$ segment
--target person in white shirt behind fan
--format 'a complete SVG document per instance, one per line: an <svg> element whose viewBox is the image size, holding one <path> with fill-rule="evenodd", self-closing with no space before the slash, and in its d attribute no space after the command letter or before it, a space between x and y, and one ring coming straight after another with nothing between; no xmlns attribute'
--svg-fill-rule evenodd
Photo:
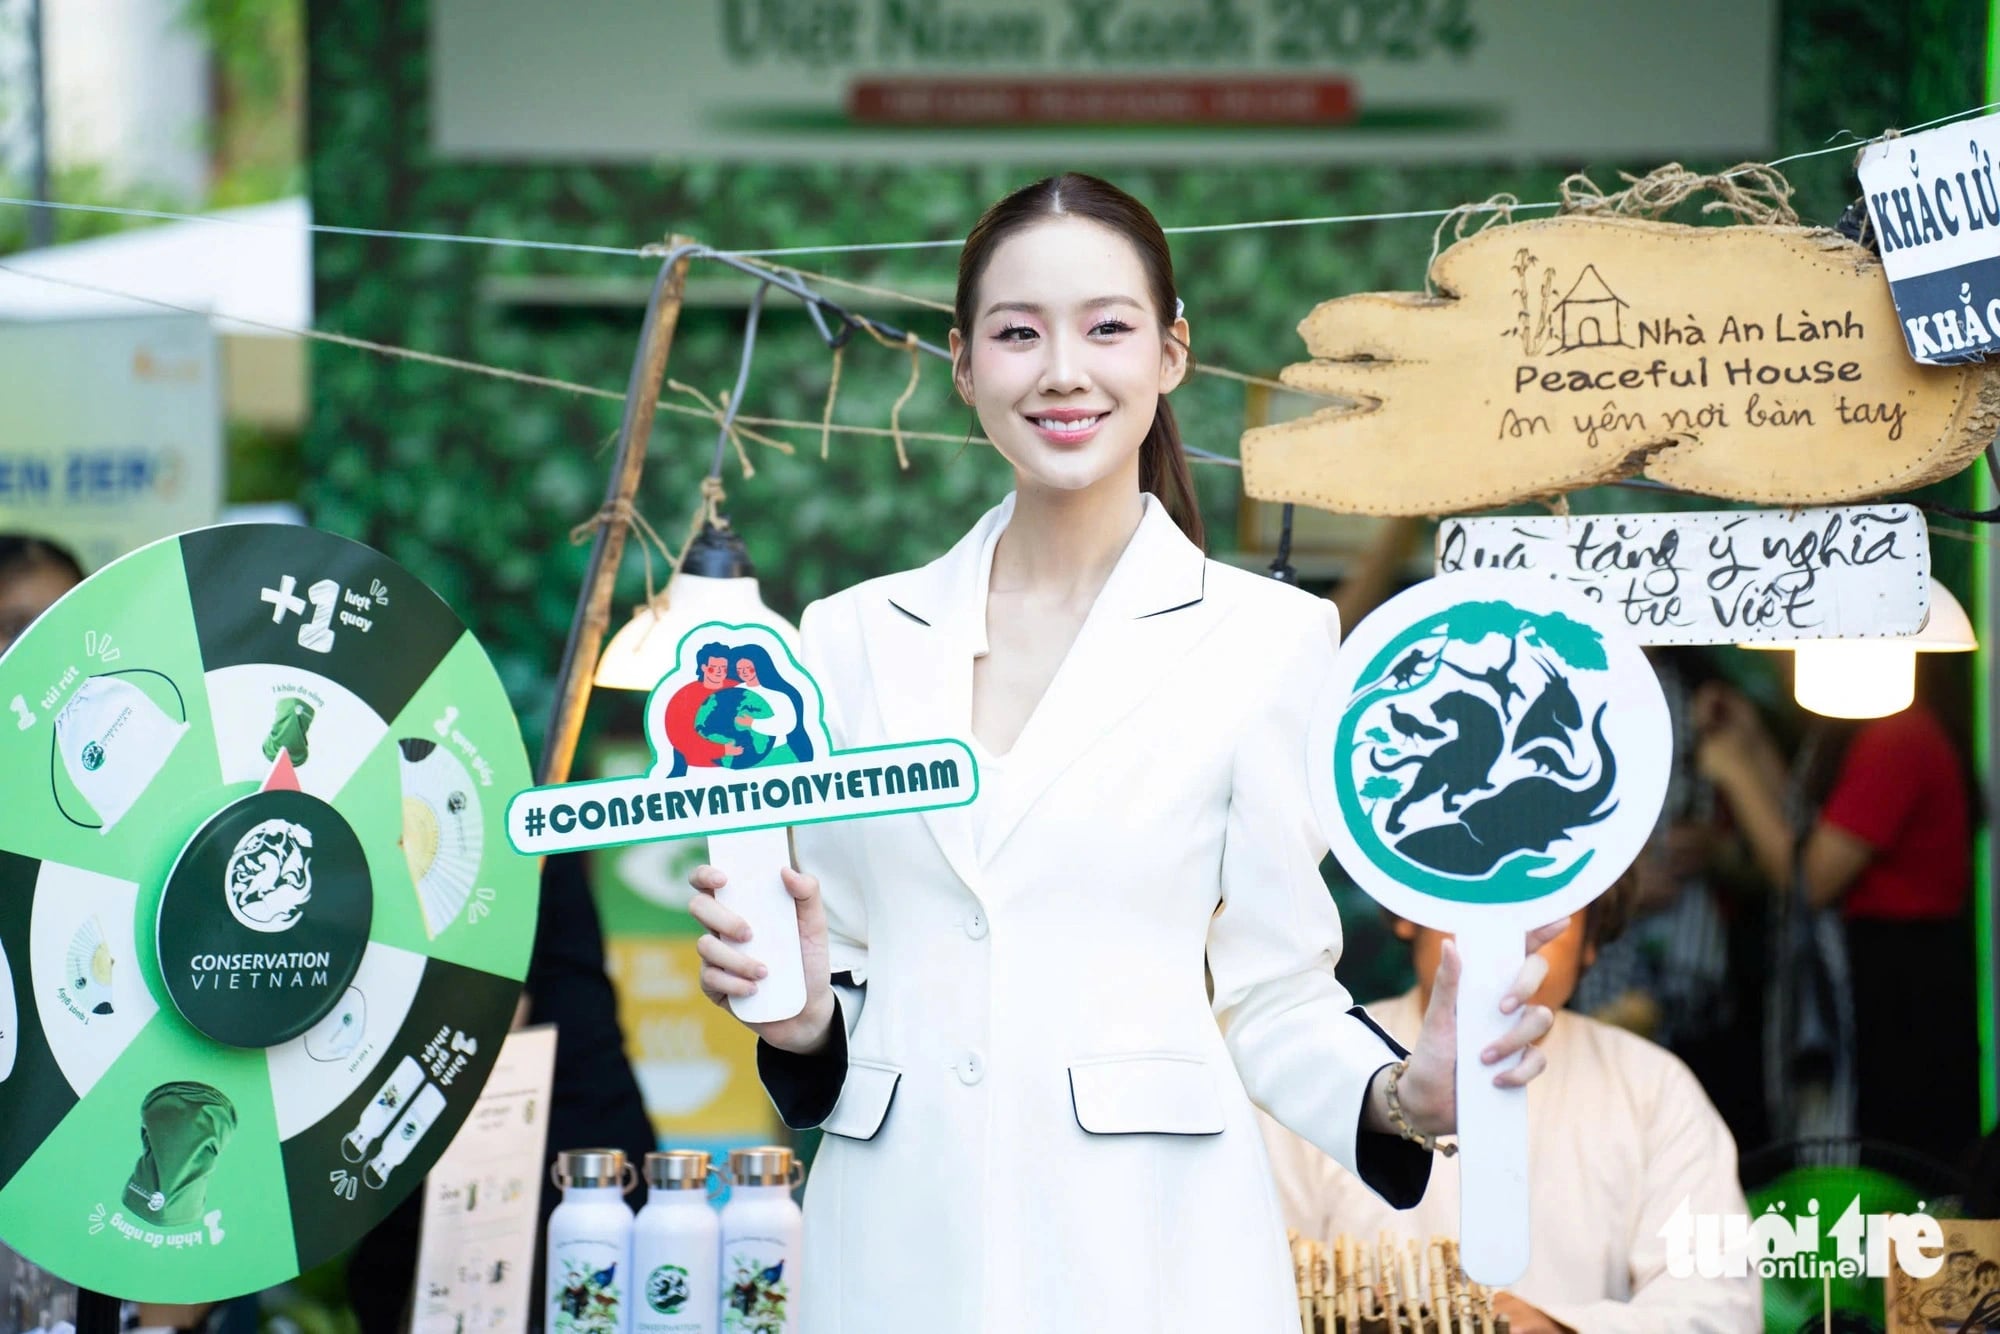
<svg viewBox="0 0 2000 1334"><path fill-rule="evenodd" d="M1693 1214L1746 1214L1734 1139L1697 1080L1677 1057L1641 1037L1563 1008L1601 941L1613 937L1634 883L1631 871L1539 951L1549 970L1533 1001L1554 1011L1555 1025L1540 1043L1548 1074L1528 1087L1531 1261L1525 1275L1498 1298L1515 1334L1754 1334L1762 1329L1760 1280L1671 1276L1661 1229L1684 1202ZM1460 1194L1456 1160L1437 1159L1429 1190L1415 1207L1399 1211L1322 1152L1270 1119L1261 1118L1287 1226L1317 1240L1343 1233L1369 1244L1384 1229L1411 1239L1458 1235ZM1410 943L1418 985L1401 996L1368 1005L1368 1011L1397 1041L1410 1042L1421 1027L1447 934L1393 918L1395 935Z"/></svg>

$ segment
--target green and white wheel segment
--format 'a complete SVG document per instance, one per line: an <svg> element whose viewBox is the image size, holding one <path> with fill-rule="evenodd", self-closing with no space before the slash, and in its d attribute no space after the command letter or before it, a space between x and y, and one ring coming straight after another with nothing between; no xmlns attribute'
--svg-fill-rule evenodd
<svg viewBox="0 0 2000 1334"><path fill-rule="evenodd" d="M499 826L507 797L531 783L517 725L490 662L451 610L409 573L370 548L306 528L245 524L200 530L152 544L108 566L52 607L0 660L0 1239L68 1281L125 1298L169 1302L217 1300L282 1282L349 1247L415 1187L471 1109L507 1031L528 965L539 893L535 862L511 852Z"/></svg>

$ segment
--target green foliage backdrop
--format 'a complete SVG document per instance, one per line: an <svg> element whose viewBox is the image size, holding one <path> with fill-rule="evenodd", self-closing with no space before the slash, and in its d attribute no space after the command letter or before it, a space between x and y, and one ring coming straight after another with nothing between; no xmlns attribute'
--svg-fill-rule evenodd
<svg viewBox="0 0 2000 1334"><path fill-rule="evenodd" d="M677 232L740 248L961 236L984 204L1042 172L1023 166L928 169L665 164L646 168L441 162L429 151L426 5L419 0L308 5L309 170L315 218L355 226L635 245ZM306 502L316 524L378 545L427 579L470 621L496 660L532 738L538 737L585 557L565 536L600 503L619 406L322 345L314 348ZM646 261L321 235L314 244L318 323L328 330L622 390L641 313L637 303L524 302L496 295L530 276L648 280ZM888 442L837 437L827 463L804 435L795 459L759 451L754 479L729 471L730 509L764 575L767 601L787 614L842 584L929 559L1007 489L1007 470L983 448L918 442L903 473ZM1837 129L1867 134L1973 104L1979 90L1985 7L1951 1L1785 0L1782 9L1779 154L1820 146ZM1405 222L1183 238L1175 255L1200 359L1266 374L1299 355L1295 326L1314 300L1351 291L1420 286L1431 240L1428 222ZM1353 169L1209 165L1171 170L1048 161L1102 171L1147 201L1168 225L1330 213L1423 209L1511 190L1525 199L1549 198L1566 171L1584 166L1609 185L1620 166L1643 170L1658 163L1549 163ZM745 403L756 414L818 419L830 360L797 307L773 300ZM673 543L684 530L715 435L700 422L662 414L652 442L642 508ZM669 374L716 394L733 378L742 310L715 306L685 314ZM848 351L837 421L883 426L909 372L903 356L860 340ZM1199 376L1175 397L1190 442L1233 454L1245 411L1241 385ZM950 282L951 251L882 258L828 257L818 263L843 276L935 292ZM1798 164L1801 213L1830 223L1850 196L1845 153ZM972 426L939 365L929 363L904 425L963 434ZM1199 469L1215 549L1234 545L1235 473ZM881 313L942 342L944 317L905 308ZM620 611L641 597L641 563L627 554Z"/></svg>

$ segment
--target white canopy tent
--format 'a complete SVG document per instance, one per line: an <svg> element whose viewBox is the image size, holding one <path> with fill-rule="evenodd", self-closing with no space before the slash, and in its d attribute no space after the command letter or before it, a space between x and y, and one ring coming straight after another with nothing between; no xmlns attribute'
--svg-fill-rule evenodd
<svg viewBox="0 0 2000 1334"><path fill-rule="evenodd" d="M107 293L117 292L211 315L221 345L225 414L229 420L276 427L300 427L306 412L304 340L263 327L309 328L312 321L310 210L303 196L276 202L217 212L212 220L168 222L100 238L4 256L0 273L0 321L19 322L160 313L160 306Z"/></svg>

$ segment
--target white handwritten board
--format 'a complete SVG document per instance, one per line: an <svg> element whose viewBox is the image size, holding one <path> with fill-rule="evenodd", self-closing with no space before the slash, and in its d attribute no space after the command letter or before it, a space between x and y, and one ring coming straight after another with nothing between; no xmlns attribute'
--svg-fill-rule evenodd
<svg viewBox="0 0 2000 1334"><path fill-rule="evenodd" d="M1927 619L1930 564L1927 524L1914 505L1889 504L1782 511L1739 511L1445 520L1438 532L1437 573L1478 572L1541 574L1574 584L1644 644L1703 644L1826 638L1889 637L1915 634Z"/></svg>
<svg viewBox="0 0 2000 1334"><path fill-rule="evenodd" d="M1909 354L1919 362L1941 365L1980 361L2000 353L2000 181L1996 181L1993 153L2000 145L2000 116L1988 116L1871 145L1861 154L1857 172L1867 200L1872 227Z"/></svg>

